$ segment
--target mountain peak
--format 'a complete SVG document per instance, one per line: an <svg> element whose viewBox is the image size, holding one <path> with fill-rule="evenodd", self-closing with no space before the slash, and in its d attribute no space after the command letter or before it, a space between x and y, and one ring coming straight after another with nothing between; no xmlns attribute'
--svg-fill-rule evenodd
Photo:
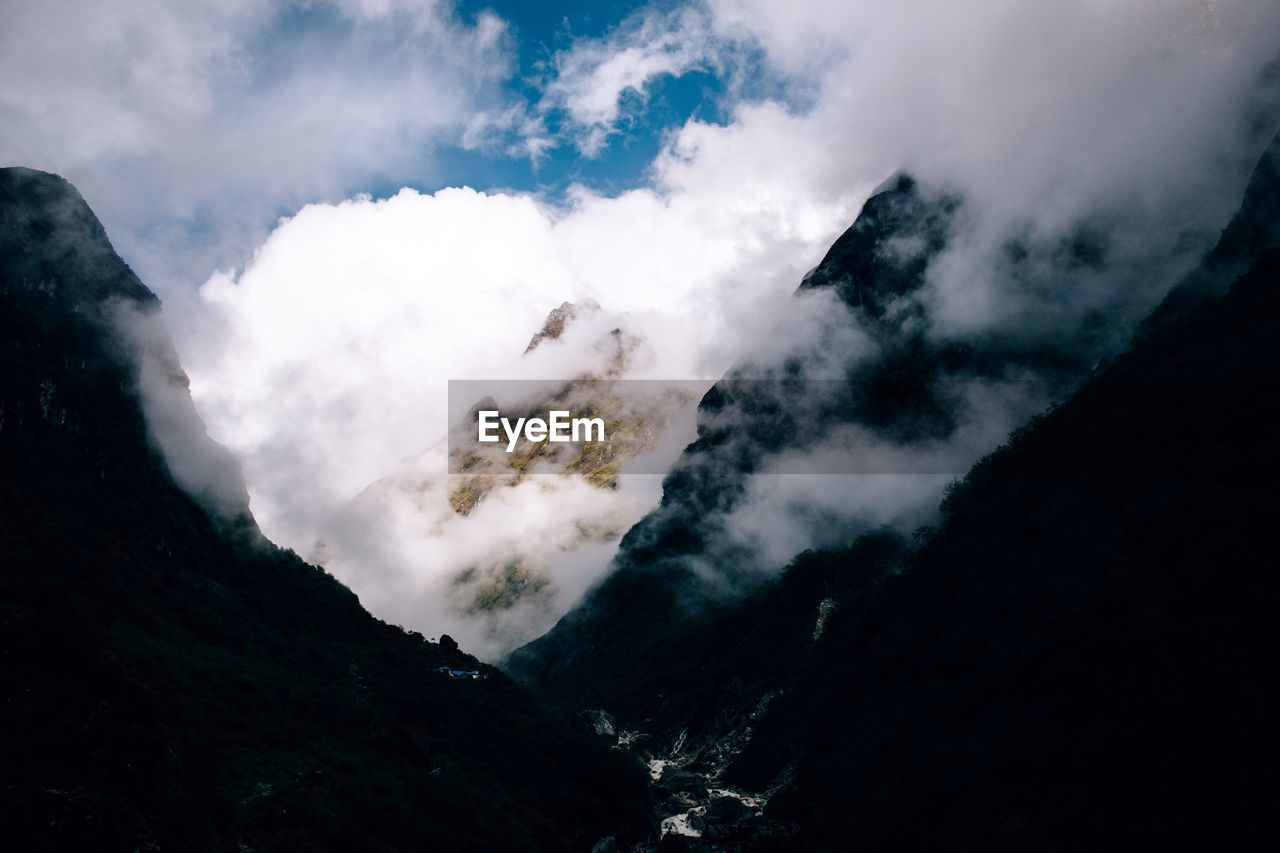
<svg viewBox="0 0 1280 853"><path fill-rule="evenodd" d="M44 286L60 303L75 306L117 297L143 304L158 302L157 298L120 259L111 245L104 228L75 187L59 175L22 167L0 168L0 207L5 211L0 223L0 253L6 258L6 272L12 285Z"/></svg>
<svg viewBox="0 0 1280 853"><path fill-rule="evenodd" d="M600 310L600 305L593 300L587 299L579 303L565 301L559 306L550 311L541 329L533 335L525 351L525 355L534 350L545 340L556 340L560 338L569 324L581 314L594 314Z"/></svg>
<svg viewBox="0 0 1280 853"><path fill-rule="evenodd" d="M867 200L855 221L836 241L818 266L806 276L800 287L801 291L832 287L848 305L863 308L876 317L882 316L886 305L893 297L911 292L921 285L929 262L945 246L953 218L961 203L958 196L925 191L910 174L900 173L887 181Z"/></svg>
<svg viewBox="0 0 1280 853"><path fill-rule="evenodd" d="M191 400L186 376L159 312L160 302L115 252L102 225L74 186L58 175L25 168L0 168L0 296L9 314L5 386L0 386L10 414L0 427L32 433L16 440L40 442L39 425L72 425L82 433L101 432L104 446L134 445L141 456L157 450L175 482L213 517L256 539L259 535L248 509L249 498L236 459L210 438ZM118 420L101 417L101 410L85 402L114 388L128 388L132 398Z"/></svg>
<svg viewBox="0 0 1280 853"><path fill-rule="evenodd" d="M113 251L98 220L71 185L56 176L22 168L0 170L0 565L0 678L10 699L0 707L0 757L0 820L10 845L23 849L419 849L425 840L449 850L579 850L605 835L637 840L648 831L643 769L574 733L539 710L518 686L441 638L441 644L377 621L334 578L260 538L252 524L235 461L205 435L153 296ZM439 670L481 674L464 683Z"/></svg>

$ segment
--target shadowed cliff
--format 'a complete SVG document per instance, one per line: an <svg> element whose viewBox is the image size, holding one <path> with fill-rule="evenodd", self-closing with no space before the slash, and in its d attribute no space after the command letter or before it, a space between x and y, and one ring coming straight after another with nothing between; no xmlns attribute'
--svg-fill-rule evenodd
<svg viewBox="0 0 1280 853"><path fill-rule="evenodd" d="M589 850L603 836L635 837L645 832L643 771L538 711L518 686L448 643L435 643L369 617L352 593L323 571L260 539L244 504L237 519L177 487L174 453L210 451L202 425L191 443L165 443L155 417L144 418L147 372L160 354L162 394L185 393L185 379L153 327L137 332L138 316L153 318L158 302L113 252L101 226L73 188L59 177L23 169L0 169L0 459L0 679L5 697L0 707L0 807L7 843L23 849L358 850ZM436 669L480 670L484 679L458 679ZM191 431L192 422L170 411L170 425ZM194 477L227 473L215 466L187 470Z"/></svg>

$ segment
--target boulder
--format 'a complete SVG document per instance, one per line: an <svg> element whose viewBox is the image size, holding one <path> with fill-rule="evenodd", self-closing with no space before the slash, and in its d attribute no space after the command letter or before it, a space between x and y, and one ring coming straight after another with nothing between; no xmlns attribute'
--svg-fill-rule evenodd
<svg viewBox="0 0 1280 853"><path fill-rule="evenodd" d="M714 798L707 807L705 814L706 821L710 824L728 824L736 822L753 814L753 810L735 797L729 796Z"/></svg>
<svg viewBox="0 0 1280 853"><path fill-rule="evenodd" d="M617 736L616 721L612 715L602 709L587 709L580 712L573 717L572 724L574 728L591 734L611 740L615 740Z"/></svg>
<svg viewBox="0 0 1280 853"><path fill-rule="evenodd" d="M678 794L684 794L695 800L701 800L708 796L707 788L703 777L695 773L676 767L667 766L663 771L662 775L654 785L655 793L662 797L666 797Z"/></svg>

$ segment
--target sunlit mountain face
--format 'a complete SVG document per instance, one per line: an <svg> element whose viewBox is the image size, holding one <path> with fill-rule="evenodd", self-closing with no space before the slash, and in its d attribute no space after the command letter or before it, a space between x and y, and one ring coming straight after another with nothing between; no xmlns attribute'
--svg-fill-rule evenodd
<svg viewBox="0 0 1280 853"><path fill-rule="evenodd" d="M1143 828L1198 833L1199 775L1257 779L1253 764L1196 743L1183 770L1122 720L1157 715L1161 734L1237 725L1242 755L1269 707L1271 684L1244 651L1235 670L1173 637L1179 622L1247 647L1259 616L1235 592L1255 586L1253 520L1274 496L1248 479L1211 483L1210 465L1270 465L1260 439L1273 361L1265 342L1276 246L1280 7L1260 0L1029 4L1006 0L841 4L763 0L504 3L332 0L295 4L62 1L0 10L0 123L3 373L5 632L19 694L12 724L46 746L80 731L76 749L14 748L0 803L58 835L83 818L122 844L265 850L329 839L336 849L406 849L453 807L467 812L457 849L758 850L933 846L1094 848ZM496 727L555 746L497 758L479 733ZM1206 810L1246 832L1252 799L1240 789ZM1129 814L1112 808L1102 776L1145 791ZM1222 713L1162 678L1185 663ZM1137 685L1106 709L1085 709L1068 695L1116 688ZM359 799L349 825L329 807L357 784L386 792ZM144 757L137 727L164 731ZM433 802L418 820L398 817L416 799ZM365 784L393 752L385 786ZM458 774L454 800L435 788Z"/></svg>

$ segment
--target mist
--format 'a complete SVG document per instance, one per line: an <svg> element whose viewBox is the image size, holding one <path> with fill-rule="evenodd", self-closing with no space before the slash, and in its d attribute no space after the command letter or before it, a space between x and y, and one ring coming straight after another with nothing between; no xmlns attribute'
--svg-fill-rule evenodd
<svg viewBox="0 0 1280 853"><path fill-rule="evenodd" d="M679 556L716 584L736 589L725 565L752 579L774 573L795 553L887 524L905 531L929 524L945 484L1124 347L1135 325L1215 240L1276 123L1279 8L1262 0L1109 3L1075 0L1048 8L1010 1L842 3L717 0L638 9L600 34L559 41L536 77L514 82L516 33L494 12L467 18L448 5L320 3L314 29L252 5L153 14L113 7L111 20L163 35L129 70L112 56L103 32L71 29L80 57L55 75L62 52L38 40L7 53L2 126L2 154L64 171L82 185L129 257L160 292L200 418L241 463L253 513L268 538L329 565L376 613L432 636L448 630L493 657L541 631L610 571L621 537L663 499L656 476L606 492L577 480L532 480L492 493L465 519L448 509L446 386L449 379L567 379L608 369L613 330L631 340L622 379L834 379L857 386L907 354L979 353L959 373L930 373L925 411L884 424L865 412L834 418L820 394L793 413L806 442L764 446L748 429L734 452L753 461L723 507L699 516L710 550ZM560 151L597 163L627 143L666 85L693 73L715 77L714 108L669 126L629 189L581 179L529 190L452 186L441 152L449 146L537 169ZM901 171L913 177L925 207L953 200L935 235L900 233L873 249L877 263L919 271L911 291L868 310L851 304L835 280L798 289L877 189ZM161 358L143 389L174 475L214 504L239 501L238 485L170 435L199 435L188 413L163 402L177 372ZM547 584L499 616L466 614L472 590L454 578L516 565ZM108 67L165 85L162 98L102 98L91 82ZM524 349L556 305L592 300L602 307L526 356ZM11 41L54 12L5 11ZM69 132L79 115L112 116L109 134ZM276 36L290 45L268 64L261 49ZM712 474L720 463L706 456L692 468ZM716 414L704 406L702 429L716 431Z"/></svg>
<svg viewBox="0 0 1280 853"><path fill-rule="evenodd" d="M335 523L337 508L442 436L439 387L445 378L533 376L520 351L548 310L566 300L593 299L604 308L591 330L536 351L548 376L573 376L599 365L588 341L611 326L642 339L645 354L625 375L668 379L770 376L783 367L809 379L872 370L900 341L921 339L936 351L962 344L995 354L980 383L955 383L948 429L925 436L892 435L853 422L831 433L812 421L794 425L821 438L775 458L755 452L758 469L721 513L697 508L707 550L679 557L722 587L774 572L804 548L837 544L883 524L907 531L931 522L945 485L1123 345L1135 324L1206 250L1231 211L1268 129L1255 121L1271 96L1263 71L1275 48L1257 35L1277 21L1261 4L1141 4L1123 9L1080 3L1050 12L991 2L963 13L920 4L847 8L710 4L699 16L668 16L671 31L657 33L652 15L561 64L590 78L605 47L627 57L647 39L678 46L679 63L751 45L764 50L780 78L813 88L808 108L744 99L723 127L692 120L673 134L654 163L652 186L610 197L579 187L565 204L530 195L449 190L310 207L280 226L243 272L218 274L201 289L205 335L184 335L197 399L213 430L245 459L257 515L268 535L307 552L324 529L377 529L382 545L362 560L319 553L374 609L427 632L449 629L495 654L536 635L609 571L610 546L658 501L652 488L632 501L584 492L581 484L512 490L463 523L429 526L382 503L353 523ZM955 198L938 253L928 255L922 286L887 309L887 322L792 292L884 176L900 169L916 177L927 205ZM475 536L488 544L483 563L538 566L556 593L505 613L500 628L473 629L439 585L476 565ZM544 519L547 504L563 530L602 526L609 534L578 551ZM871 468L837 476L797 475L826 458L858 459ZM890 262L909 260L922 249L907 235L876 249ZM820 32L828 51L800 56L794 46ZM584 132L598 135L607 110L584 121ZM585 91L592 78L556 90ZM688 524L684 506L669 523Z"/></svg>
<svg viewBox="0 0 1280 853"><path fill-rule="evenodd" d="M143 412L149 441L167 467L174 482L216 521L233 530L258 538L250 510L249 495L239 462L229 450L211 439L190 395L188 378L182 368L159 306L156 302L141 303L117 298L105 306L105 320L112 329L123 350L122 356L135 366L136 385L132 390L137 396Z"/></svg>

